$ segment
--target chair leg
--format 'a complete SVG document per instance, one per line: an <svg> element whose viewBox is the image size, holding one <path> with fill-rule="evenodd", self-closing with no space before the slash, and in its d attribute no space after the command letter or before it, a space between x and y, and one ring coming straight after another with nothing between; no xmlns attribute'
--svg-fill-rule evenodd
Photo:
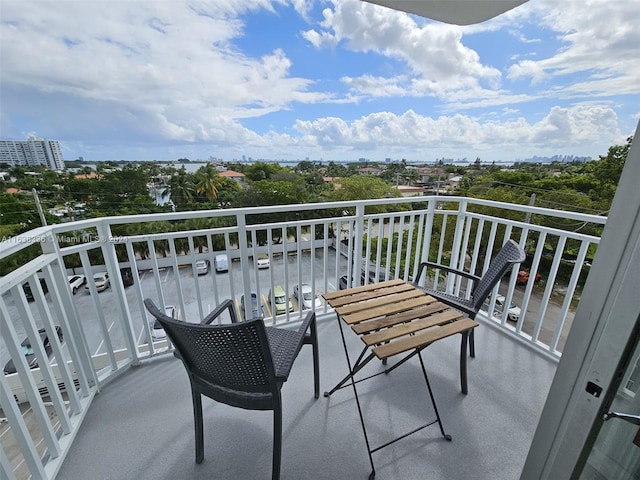
<svg viewBox="0 0 640 480"><path fill-rule="evenodd" d="M282 405L279 391L278 393L278 397L275 401L274 408L273 430L274 428L273 442L272 476L272 480L279 480L280 478L281 461L282 439Z"/></svg>
<svg viewBox="0 0 640 480"><path fill-rule="evenodd" d="M469 346L470 356L473 358L475 358L475 349L474 334L474 330L476 329L472 329L469 336Z"/></svg>
<svg viewBox="0 0 640 480"><path fill-rule="evenodd" d="M461 390L463 394L468 394L467 375L467 365L466 361L467 357L467 341L470 334L467 330L461 334L460 365L460 372Z"/></svg>
<svg viewBox="0 0 640 480"><path fill-rule="evenodd" d="M320 386L319 383L319 360L318 343L316 322L315 317L310 326L311 341L312 349L313 360L314 378L314 396L317 400L319 397Z"/></svg>
<svg viewBox="0 0 640 480"><path fill-rule="evenodd" d="M196 463L201 463L204 458L203 429L202 401L200 392L198 391L192 386L192 395L194 415L195 435L196 459Z"/></svg>
<svg viewBox="0 0 640 480"><path fill-rule="evenodd" d="M303 344L311 345L312 349L313 360L314 378L314 396L316 399L319 398L319 392L320 388L319 383L319 363L318 342L316 321L314 316L309 326L309 333L304 335Z"/></svg>

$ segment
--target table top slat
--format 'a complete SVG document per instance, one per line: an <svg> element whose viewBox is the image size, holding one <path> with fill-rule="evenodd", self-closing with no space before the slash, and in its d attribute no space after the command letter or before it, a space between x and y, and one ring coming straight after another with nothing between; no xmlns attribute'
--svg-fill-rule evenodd
<svg viewBox="0 0 640 480"><path fill-rule="evenodd" d="M430 316L401 324L372 333L363 335L362 340L369 346L375 345L390 341L411 334L422 331L426 331L431 328L440 326L465 317L463 313L449 309Z"/></svg>
<svg viewBox="0 0 640 480"><path fill-rule="evenodd" d="M338 315L343 316L347 316L362 311L366 311L387 305L412 299L425 296L424 292L419 291L414 288L409 289L411 290L387 293L389 289L375 292L376 296L360 301L356 301L339 307L332 304Z"/></svg>
<svg viewBox="0 0 640 480"><path fill-rule="evenodd" d="M372 291L371 290L354 294L355 295L345 296L333 299L329 301L331 306L336 309L344 305L347 305L352 303L376 298L380 296L388 295L415 290L414 286L404 283L399 285L383 287Z"/></svg>
<svg viewBox="0 0 640 480"><path fill-rule="evenodd" d="M370 333L385 328L389 328L399 324L429 316L442 311L451 309L452 308L440 302L434 301L432 303L410 310L380 318L355 324L351 326L352 330L359 335Z"/></svg>
<svg viewBox="0 0 640 480"><path fill-rule="evenodd" d="M372 290L376 290L382 288L399 285L406 284L403 280L398 279L396 280L391 280L383 282L376 282L363 286L353 287L349 289L336 291L337 292L326 292L322 295L330 304L332 299L337 299L341 297L347 297L355 294Z"/></svg>
<svg viewBox="0 0 640 480"><path fill-rule="evenodd" d="M347 315L343 315L338 312L340 316L346 323L350 325L394 314L413 309L417 307L429 304L434 302L434 298L429 296L423 295L403 301L394 300L390 297L384 302L375 306Z"/></svg>
<svg viewBox="0 0 640 480"><path fill-rule="evenodd" d="M410 336L372 348L372 352L381 360L385 359L397 354L405 352L409 350L426 346L436 341L466 331L479 325L476 321L466 318L460 320Z"/></svg>

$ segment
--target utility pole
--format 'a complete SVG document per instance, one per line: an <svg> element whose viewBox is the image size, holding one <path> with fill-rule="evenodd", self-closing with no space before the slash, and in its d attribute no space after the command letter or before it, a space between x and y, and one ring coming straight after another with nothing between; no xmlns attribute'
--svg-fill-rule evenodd
<svg viewBox="0 0 640 480"><path fill-rule="evenodd" d="M42 223L42 226L47 226L46 218L45 218L39 199L37 192L35 188L32 188L32 192L37 209Z"/></svg>
<svg viewBox="0 0 640 480"><path fill-rule="evenodd" d="M533 193L530 198L529 206L533 207L535 203L536 198L536 194L534 193ZM525 223L530 223L531 221L531 212L527 212L526 216L525 217Z"/></svg>

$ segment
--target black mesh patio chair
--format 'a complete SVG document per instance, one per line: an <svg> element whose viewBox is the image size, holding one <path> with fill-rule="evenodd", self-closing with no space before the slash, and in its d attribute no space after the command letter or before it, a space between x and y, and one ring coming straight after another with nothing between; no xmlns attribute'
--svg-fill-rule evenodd
<svg viewBox="0 0 640 480"><path fill-rule="evenodd" d="M282 413L281 388L287 380L295 359L304 344L312 345L313 352L314 378L314 397L319 398L319 372L318 349L315 312L310 310L297 330L272 327L266 327L260 318L238 323L233 302L229 300L224 301L199 324L188 323L165 316L150 299L145 299L144 303L149 312L161 323L176 350L176 356L182 360L190 380L193 404L195 427L196 463L202 463L204 456L202 405L202 395L231 406L252 410L274 410L273 435L272 480L278 480L280 475L282 432ZM232 323L212 325L227 309Z"/></svg>
<svg viewBox="0 0 640 480"><path fill-rule="evenodd" d="M524 250L514 241L510 239L504 245L501 250L490 263L487 269L481 277L443 265L431 262L424 262L420 264L414 285L443 303L463 312L471 319L475 318L482 305L500 279L516 264L524 261L526 256ZM427 267L442 270L455 275L459 275L472 281L471 292L469 298L458 296L431 288L419 285L423 272ZM472 329L469 338L470 355L475 358L474 329Z"/></svg>

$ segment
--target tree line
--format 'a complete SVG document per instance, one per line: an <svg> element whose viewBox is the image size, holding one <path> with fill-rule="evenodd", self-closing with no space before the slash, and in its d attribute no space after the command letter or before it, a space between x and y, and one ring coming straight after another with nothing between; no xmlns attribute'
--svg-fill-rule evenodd
<svg viewBox="0 0 640 480"><path fill-rule="evenodd" d="M167 212L342 201L399 197L398 184L415 184L421 179L417 169L403 161L390 163L358 162L348 164L301 161L294 168L260 161L251 164L228 162L223 167L244 174L243 183L224 177L214 165L206 164L193 173L164 164L149 162L101 162L95 171L85 166L78 172L55 172L39 167L30 168L0 164L0 171L8 172L10 178L0 180L0 236L4 239L40 226L41 222L31 190L36 189L47 223L66 221L47 212L50 208L63 205L72 213L80 203L84 212L73 215L93 217ZM468 166L439 164L432 167L432 183L453 173L463 176L458 189L451 194L519 204L531 204L542 207L602 215L607 215L632 141L630 136L626 144L611 146L607 153L592 161L548 164L518 163L509 168L483 163L480 158ZM114 235L148 234L160 231L168 232L186 227L168 222L147 222L114 227ZM532 217L531 223L555 222L551 226L600 236L599 227L592 225L580 226L569 220ZM222 218L192 220L187 229L212 228L234 220ZM302 219L304 213L291 213L272 218L267 214L253 219L256 223ZM0 267L3 273L25 262L25 258L16 258ZM166 202L159 206L150 194L150 185ZM475 207L483 213L505 216L505 212L493 212L488 208ZM377 168L376 175L360 174L362 168ZM371 213L385 211L385 205L371 208ZM25 193L6 193L9 187Z"/></svg>

